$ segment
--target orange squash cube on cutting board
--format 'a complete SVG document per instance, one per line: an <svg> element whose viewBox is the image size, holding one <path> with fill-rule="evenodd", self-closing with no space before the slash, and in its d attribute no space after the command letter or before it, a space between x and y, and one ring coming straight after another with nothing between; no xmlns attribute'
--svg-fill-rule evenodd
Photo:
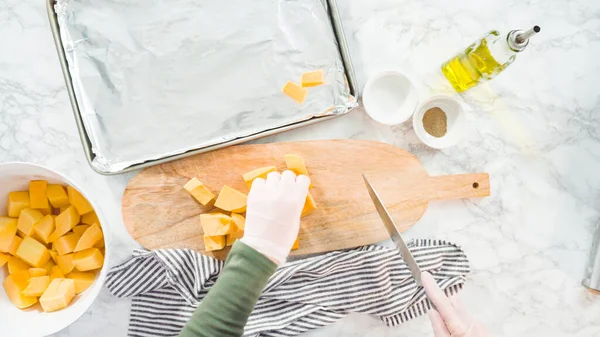
<svg viewBox="0 0 600 337"><path fill-rule="evenodd" d="M302 104L304 101L308 93L307 89L306 89L299 85L291 81L287 81L282 90L285 94L297 102L297 103Z"/></svg>
<svg viewBox="0 0 600 337"><path fill-rule="evenodd" d="M103 233L98 224L95 224L86 229L86 230L80 237L73 251L78 252L90 248L94 247L95 244L103 239Z"/></svg>
<svg viewBox="0 0 600 337"><path fill-rule="evenodd" d="M63 309L67 307L75 296L76 295L75 284L74 280L70 279L61 279L57 278L52 280L47 288L42 295L39 300L42 307L45 312L51 312Z"/></svg>
<svg viewBox="0 0 600 337"><path fill-rule="evenodd" d="M87 271L97 269L102 267L104 262L104 258L102 254L98 248L90 248L85 250L74 253L73 262L75 268L79 271Z"/></svg>
<svg viewBox="0 0 600 337"><path fill-rule="evenodd" d="M287 168L293 172L297 175L307 175L308 177L308 171L306 167L304 159L300 156L295 154L287 154L283 156L286 163Z"/></svg>
<svg viewBox="0 0 600 337"><path fill-rule="evenodd" d="M211 201L212 201L215 196L201 181L194 177L190 180L184 185L184 189L187 190L190 195L201 204L205 206Z"/></svg>
<svg viewBox="0 0 600 337"><path fill-rule="evenodd" d="M291 249L292 251L295 250L299 249L300 245L299 244L299 238L297 237Z"/></svg>
<svg viewBox="0 0 600 337"><path fill-rule="evenodd" d="M91 204L85 198L81 193L71 186L67 186L68 196L70 204L75 207L75 208L80 216L93 211Z"/></svg>
<svg viewBox="0 0 600 337"><path fill-rule="evenodd" d="M17 219L12 218L8 217L0 217L0 252L8 252L13 242L14 237L17 232Z"/></svg>
<svg viewBox="0 0 600 337"><path fill-rule="evenodd" d="M55 230L48 239L48 242L53 242L68 232L79 223L80 219L80 215L74 206L69 206L66 210L62 212L54 219L55 223Z"/></svg>
<svg viewBox="0 0 600 337"><path fill-rule="evenodd" d="M34 225L45 216L38 210L29 208L21 210L18 220L18 224L17 228L20 233L24 236L32 236L34 233Z"/></svg>
<svg viewBox="0 0 600 337"><path fill-rule="evenodd" d="M302 87L311 87L320 85L324 83L323 74L323 70L315 70L317 71L312 71L303 73L301 76L301 81Z"/></svg>
<svg viewBox="0 0 600 337"><path fill-rule="evenodd" d="M264 167L253 170L242 175L245 182L249 189L251 188L252 184L253 181L258 178L266 179L268 174L272 172L276 172L277 170L278 169L274 166L266 166L268 167Z"/></svg>
<svg viewBox="0 0 600 337"><path fill-rule="evenodd" d="M226 185L224 185L219 194L215 203L215 207L219 208L223 210L232 212L241 213L245 212L246 209L247 195L232 188Z"/></svg>
<svg viewBox="0 0 600 337"><path fill-rule="evenodd" d="M210 251L219 250L224 248L226 243L226 238L224 235L214 236L209 236L205 234L204 239L205 251Z"/></svg>
<svg viewBox="0 0 600 337"><path fill-rule="evenodd" d="M75 233L67 234L61 237L54 242L53 246L56 251L59 255L65 255L69 253L73 252L81 236L82 235Z"/></svg>
<svg viewBox="0 0 600 337"><path fill-rule="evenodd" d="M8 194L7 206L7 210L8 216L14 218L18 218L22 209L30 208L30 199L28 191L15 191Z"/></svg>
<svg viewBox="0 0 600 337"><path fill-rule="evenodd" d="M236 225L238 231L239 230L244 230L245 228L245 218L241 214L233 213L231 214L231 218L234 224Z"/></svg>
<svg viewBox="0 0 600 337"><path fill-rule="evenodd" d="M31 180L29 186L30 208L35 209L44 209L44 210L49 208L49 202L47 196L47 181L43 180Z"/></svg>
<svg viewBox="0 0 600 337"><path fill-rule="evenodd" d="M95 273L87 272L72 272L65 276L66 278L74 280L75 286L76 294L80 294L92 285L95 280Z"/></svg>
<svg viewBox="0 0 600 337"><path fill-rule="evenodd" d="M23 261L34 267L43 267L51 257L47 248L42 244L36 240L31 237L25 237L14 255L18 257Z"/></svg>
<svg viewBox="0 0 600 337"><path fill-rule="evenodd" d="M97 215L94 211L92 211L81 216L81 223L84 224L91 225L96 224L100 225L101 224Z"/></svg>
<svg viewBox="0 0 600 337"><path fill-rule="evenodd" d="M59 184L48 184L47 189L47 197L53 208L59 208L69 206L69 199L67 194L63 186Z"/></svg>
<svg viewBox="0 0 600 337"><path fill-rule="evenodd" d="M36 297L23 295L22 291L28 286L29 276L26 270L8 275L3 282L3 286L5 291L7 295L10 300L17 308L22 309L29 307L33 305L38 301Z"/></svg>
<svg viewBox="0 0 600 337"><path fill-rule="evenodd" d="M309 193L307 195L304 206L302 211L301 216L303 216L307 215L311 213L317 209L317 206L312 196L309 191Z"/></svg>
<svg viewBox="0 0 600 337"><path fill-rule="evenodd" d="M237 231L226 235L226 245L228 246L232 246L237 240L242 238L244 235L244 230L239 230Z"/></svg>
<svg viewBox="0 0 600 337"><path fill-rule="evenodd" d="M50 279L49 276L39 276L35 277L31 277L26 288L22 291L22 295L26 296L37 297L41 296L47 288L50 283Z"/></svg>
<svg viewBox="0 0 600 337"><path fill-rule="evenodd" d="M200 219L201 225L203 229L204 235L211 236L216 236L225 235L231 233L236 229L232 225L232 218L224 214L215 212L216 213L206 213L200 215Z"/></svg>
<svg viewBox="0 0 600 337"><path fill-rule="evenodd" d="M41 220L34 224L34 231L35 235L42 243L47 244L49 243L49 239L51 234L55 231L55 217L49 215L45 215Z"/></svg>

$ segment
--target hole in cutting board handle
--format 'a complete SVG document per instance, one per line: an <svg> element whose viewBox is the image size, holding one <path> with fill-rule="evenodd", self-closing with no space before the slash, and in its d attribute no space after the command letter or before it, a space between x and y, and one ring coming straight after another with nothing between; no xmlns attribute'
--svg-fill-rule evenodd
<svg viewBox="0 0 600 337"><path fill-rule="evenodd" d="M479 183L478 182L474 182L472 185L473 188L476 189L479 187Z"/></svg>

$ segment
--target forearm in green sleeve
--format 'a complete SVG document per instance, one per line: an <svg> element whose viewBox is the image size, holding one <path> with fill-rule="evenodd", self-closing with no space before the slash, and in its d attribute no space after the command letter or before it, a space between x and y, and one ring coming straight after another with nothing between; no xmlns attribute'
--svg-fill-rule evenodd
<svg viewBox="0 0 600 337"><path fill-rule="evenodd" d="M247 320L251 313L270 276L275 272L277 265L263 255L247 245L237 241L232 248L226 261L224 268L215 284L198 307L180 334L183 337L199 336L203 337L226 336L242 336Z"/></svg>

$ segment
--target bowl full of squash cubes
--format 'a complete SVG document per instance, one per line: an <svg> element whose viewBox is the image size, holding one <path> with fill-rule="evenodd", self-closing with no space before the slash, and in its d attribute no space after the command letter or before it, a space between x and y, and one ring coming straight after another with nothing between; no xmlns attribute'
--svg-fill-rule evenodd
<svg viewBox="0 0 600 337"><path fill-rule="evenodd" d="M75 321L89 308L101 289L107 272L107 238L102 228L103 220L98 208L79 187L63 175L42 166L26 163L0 163L0 284L0 313L3 335L10 336L46 336L61 330Z"/></svg>

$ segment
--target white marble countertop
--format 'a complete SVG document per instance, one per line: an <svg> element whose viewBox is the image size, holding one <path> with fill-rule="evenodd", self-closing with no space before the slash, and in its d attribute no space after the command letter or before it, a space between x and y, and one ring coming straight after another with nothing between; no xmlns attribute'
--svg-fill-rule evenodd
<svg viewBox="0 0 600 337"><path fill-rule="evenodd" d="M540 24L542 32L532 40L528 48L506 72L487 84L477 87L461 97L469 107L469 131L462 143L451 149L440 151L430 149L418 142L409 124L390 127L375 124L359 109L344 117L273 137L266 141L339 138L373 139L394 144L416 154L431 174L443 174L486 171L491 175L492 196L482 200L468 200L432 204L421 221L407 232L406 236L443 238L462 245L470 258L473 270L462 296L470 310L498 336L600 336L600 295L593 295L580 285L594 228L600 217L600 62L600 2L592 0L505 1L473 0L451 2L440 0L338 0L360 85L370 76L382 70L401 70L412 78L422 97L452 90L439 73L439 66L446 59L491 29L503 31ZM24 161L40 163L61 171L90 190L108 215L115 242L113 262L124 261L136 245L123 228L120 209L121 196L130 175L107 177L94 173L84 158L45 12L44 0L0 0L0 161ZM79 321L56 336L125 336L127 329L129 302L115 299L105 291ZM313 333L308 336L432 336L428 318L420 318L396 328L387 328L375 318L356 315Z"/></svg>

